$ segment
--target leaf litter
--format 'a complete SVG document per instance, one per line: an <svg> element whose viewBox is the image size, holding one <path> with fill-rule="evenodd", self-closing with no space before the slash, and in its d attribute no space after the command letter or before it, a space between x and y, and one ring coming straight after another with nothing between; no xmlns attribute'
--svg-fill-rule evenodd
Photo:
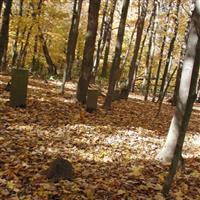
<svg viewBox="0 0 200 200"><path fill-rule="evenodd" d="M9 99L9 94L3 90L9 77L0 76L0 145L1 149L0 154L0 199L11 200L78 200L86 199L104 200L129 200L164 199L161 193L163 183L169 166L163 165L155 160L155 157L164 143L167 132L173 113L173 109L170 105L164 104L160 115L156 117L157 105L150 102L144 102L138 99L134 98L127 101L122 100L113 103L113 107L111 111L106 111L101 108L103 101L103 97L99 97L99 107L97 111L91 114L86 112L83 107L76 102L75 97L76 85L71 82L66 84L66 90L63 96L58 94L59 88L58 84L52 81L47 84L41 81L30 79L29 83L27 109L12 108L6 103ZM199 110L195 109L192 116L188 132L184 146L184 156L186 159L186 166L184 172L179 172L175 178L170 199L199 199L200 193L200 157L200 137ZM75 170L75 178L73 182L65 181L61 181L57 183L50 182L42 175L42 171L46 170L50 162L58 156L68 159L72 164Z"/></svg>

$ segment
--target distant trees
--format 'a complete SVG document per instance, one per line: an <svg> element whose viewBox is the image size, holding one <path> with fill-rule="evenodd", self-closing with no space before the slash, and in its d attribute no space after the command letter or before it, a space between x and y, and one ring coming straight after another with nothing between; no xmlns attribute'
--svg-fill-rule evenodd
<svg viewBox="0 0 200 200"><path fill-rule="evenodd" d="M5 65L7 53L8 44L9 32L10 15L11 11L12 4L12 0L7 0L7 1L3 3L5 3L5 7L3 15L2 24L2 26L0 32L0 71L2 71L6 70L6 65ZM2 7L2 4L1 5Z"/></svg>
<svg viewBox="0 0 200 200"><path fill-rule="evenodd" d="M61 86L61 94L64 90L65 82L71 80L73 71L74 77L79 79L77 94L79 101L84 103L87 92L88 85L92 75L92 80L97 80L104 84L108 84L108 91L104 105L108 109L111 105L113 92L120 84L123 80L125 84L124 93L124 97L127 98L130 92L140 89L146 101L152 97L154 102L158 100L161 102L168 90L174 90L174 85L177 92L180 71L179 66L179 61L180 55L184 55L183 47L185 31L185 23L188 19L187 13L190 8L190 2L186 3L183 10L181 7L182 0L171 1L147 0L139 0L129 3L127 11L120 12L121 8L127 5L128 1L106 0L102 0L100 5L94 6L87 12L92 2L84 4L82 0L78 0L63 2L55 1L51 3L42 0L30 1L19 0L13 3L12 12L12 16L10 22L10 29L9 46L7 41L9 30L8 23L4 19L8 21L9 17L8 12L9 4L13 1L0 1L0 8L3 14L1 15L0 56L1 70L3 70L4 63L8 63L8 67L24 67L29 68L33 74L44 75L63 75L63 80ZM101 16L93 14L93 18L91 12L98 12ZM66 34L67 36L67 47L66 44ZM175 85L175 75L177 80ZM67 9L72 12L66 12ZM116 24L120 24L119 28Z"/></svg>
<svg viewBox="0 0 200 200"><path fill-rule="evenodd" d="M73 65L75 57L75 53L77 41L79 31L78 31L81 12L83 0L75 0L74 3L73 8L73 12L72 17L70 30L68 39L68 43L66 53L66 62L64 67L63 80L61 87L61 93L65 92L64 91L65 82L69 80L71 80L71 72Z"/></svg>
<svg viewBox="0 0 200 200"><path fill-rule="evenodd" d="M131 61L129 72L128 79L127 93L126 95L128 98L129 93L132 89L134 87L133 85L135 76L137 72L138 67L137 62L137 60L139 52L144 27L145 20L147 12L147 11L149 0L142 0L141 7L141 13L138 17L137 32L135 42L133 54Z"/></svg>
<svg viewBox="0 0 200 200"><path fill-rule="evenodd" d="M106 22L105 27L105 33L107 33L105 39L106 40L105 43L105 50L103 60L103 64L101 73L101 77L104 77L105 78L107 74L108 68L108 59L110 51L111 38L112 32L112 28L114 16L114 14L116 6L117 0L112 0L111 3L111 9L109 14L108 19Z"/></svg>

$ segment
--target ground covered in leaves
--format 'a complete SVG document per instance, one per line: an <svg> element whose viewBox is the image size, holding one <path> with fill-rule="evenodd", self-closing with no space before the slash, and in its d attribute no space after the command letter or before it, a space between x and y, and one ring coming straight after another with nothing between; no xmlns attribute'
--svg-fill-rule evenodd
<svg viewBox="0 0 200 200"><path fill-rule="evenodd" d="M173 112L173 108L169 105L163 105L162 111L159 116L156 116L158 106L150 102L145 102L137 99L131 98L127 101L118 101L113 103L113 109L110 111L106 111L101 108L103 101L103 97L100 97L99 108L97 112L91 114L86 112L75 100L75 85L71 83L66 84L66 91L63 96L59 95L59 85L54 82L45 83L41 81L29 79L27 109L13 108L8 105L9 95L4 89L9 77L4 76L0 76L0 199L5 200L82 200L86 199L93 200L146 200L151 199L160 200L164 199L161 194L164 178L167 173L168 166L164 166L155 160L155 157L164 143L166 135ZM200 199L200 135L199 110L194 110L190 124L184 147L184 156L186 159L185 171L179 173L175 179L170 199L191 199L196 200ZM42 172L48 168L50 162L58 156L68 159L73 165L75 169L75 180L71 182L67 181L61 181L58 183L53 183L47 180Z"/></svg>

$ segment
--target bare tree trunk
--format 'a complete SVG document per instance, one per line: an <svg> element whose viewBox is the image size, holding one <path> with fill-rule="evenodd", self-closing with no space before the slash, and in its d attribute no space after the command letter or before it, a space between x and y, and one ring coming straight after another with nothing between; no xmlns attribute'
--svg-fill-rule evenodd
<svg viewBox="0 0 200 200"><path fill-rule="evenodd" d="M110 50L111 37L112 31L112 27L114 15L115 8L116 6L117 0L113 0L112 3L112 7L110 13L109 20L108 20L105 28L105 32L107 32L106 43L105 51L104 56L103 65L101 75L102 77L106 77L107 73L108 65L108 58Z"/></svg>
<svg viewBox="0 0 200 200"><path fill-rule="evenodd" d="M200 18L200 0L196 0L196 7L193 13L192 20L190 28L189 39L187 45L187 51L184 62L179 92L179 98L177 104L176 111L173 119L177 119L176 128L178 136L176 140L176 144L173 148L173 156L168 176L166 178L163 188L163 195L167 196L171 187L172 182L177 170L178 163L182 156L182 150L185 137L188 125L192 111L192 109L196 94L196 88L199 70L200 62ZM186 86L183 82L187 81ZM183 88L185 85L187 89ZM188 93L181 93L186 92Z"/></svg>
<svg viewBox="0 0 200 200"><path fill-rule="evenodd" d="M4 51L7 51L8 42L9 34L9 28L10 16L12 4L12 0L8 0L6 3L6 5L3 15L2 25L0 33L0 70L4 71L6 70L5 66L1 65L3 64L3 56L8 53Z"/></svg>
<svg viewBox="0 0 200 200"><path fill-rule="evenodd" d="M146 67L147 75L145 89L144 100L146 101L148 98L149 91L151 78L151 73L153 65L154 54L155 50L155 45L156 33L158 22L157 23L158 7L158 1L156 0L154 0L154 5L153 16L152 20L153 20L152 28L151 29L151 33L149 41L149 49L146 60Z"/></svg>
<svg viewBox="0 0 200 200"><path fill-rule="evenodd" d="M100 5L100 1L98 0L90 0L89 7L88 22L87 31L87 35L85 43L84 51L83 55L83 59L81 69L81 73L78 84L77 93L77 99L80 103L85 104L86 102L86 97L88 89L90 79L93 66L93 58L95 47L96 36L97 34L98 20Z"/></svg>
<svg viewBox="0 0 200 200"><path fill-rule="evenodd" d="M138 20L137 35L136 37L134 50L129 71L128 84L126 95L126 97L127 99L130 91L131 91L133 83L134 74L137 69L138 65L137 64L137 60L140 47L140 44L142 39L142 35L144 27L145 20L147 12L147 8L148 6L149 0L143 0L142 6L142 10L141 15Z"/></svg>
<svg viewBox="0 0 200 200"><path fill-rule="evenodd" d="M104 106L106 109L110 109L112 101L114 90L117 79L117 78L119 71L120 63L120 59L122 48L123 41L126 22L128 10L130 0L124 0L122 9L120 22L118 30L117 40L116 42L115 53L111 69L110 73L108 90L104 104Z"/></svg>
<svg viewBox="0 0 200 200"><path fill-rule="evenodd" d="M152 101L155 102L157 90L159 78L160 78L160 72L163 59L164 50L166 42L167 36L167 32L169 24L171 9L172 3L174 1L170 1L169 6L168 12L166 18L166 23L164 29L164 35L161 47L160 54L160 58L157 70L156 79L153 93L153 97Z"/></svg>
<svg viewBox="0 0 200 200"><path fill-rule="evenodd" d="M72 68L74 63L76 46L79 32L78 27L79 29L80 15L81 17L82 4L83 0L75 0L74 3L73 10L73 14L72 19L71 26L68 39L67 51L66 58L66 63L64 67L63 80L61 87L61 93L64 93L64 88L66 81L68 81L72 79L71 74Z"/></svg>
<svg viewBox="0 0 200 200"><path fill-rule="evenodd" d="M27 54L27 50L29 43L30 38L32 29L33 27L33 22L29 28L28 32L27 33L26 39L24 44L22 43L21 49L18 57L17 58L17 68L23 68L25 64L26 54Z"/></svg>
<svg viewBox="0 0 200 200"><path fill-rule="evenodd" d="M43 52L46 60L46 62L48 65L48 73L51 75L56 75L57 73L57 68L53 62L49 52L49 49L48 49L46 41L42 32L41 31L40 37L42 45Z"/></svg>
<svg viewBox="0 0 200 200"><path fill-rule="evenodd" d="M13 53L12 62L12 66L15 66L18 54L17 47L18 49L18 41L20 29L20 21L19 19L17 26L15 38L15 41L13 47ZM23 6L24 0L20 0L19 15L21 18L23 14Z"/></svg>
<svg viewBox="0 0 200 200"><path fill-rule="evenodd" d="M108 8L108 0L106 0L105 6L104 7L102 21L101 23L100 34L97 47L96 56L94 63L94 67L93 71L94 71L93 75L94 77L93 76L94 80L96 75L97 75L97 73L99 66L100 59L102 54L103 50L105 44L104 43L102 44L104 36L105 35L107 35L107 32L105 30L105 25L106 27L105 23L106 23L105 21L106 15Z"/></svg>
<svg viewBox="0 0 200 200"><path fill-rule="evenodd" d="M185 48L185 43L186 43L188 39L189 31L188 31L189 29L190 21L188 21L188 25L185 31L185 42L182 46L182 47L180 55L179 63L177 72L176 77L175 87L173 96L172 100L172 104L174 107L177 103L178 93L180 84L181 76L182 71L183 61L185 54L186 49Z"/></svg>
<svg viewBox="0 0 200 200"><path fill-rule="evenodd" d="M0 0L0 15L1 17L1 13L3 4L3 0Z"/></svg>
<svg viewBox="0 0 200 200"><path fill-rule="evenodd" d="M183 66L180 84L178 98L176 107L174 115L172 120L170 126L166 141L161 151L157 156L157 160L158 159L163 162L170 162L174 154L175 149L178 144L179 147L178 137L185 135L185 131L186 131L189 119L188 116L190 116L190 110L196 97L196 85L198 73L199 63L199 46L200 20L200 16L199 14L200 8L197 13L197 7L193 14L191 23L190 27L189 36L187 43L186 53L184 61ZM190 90L190 84L192 89L194 83L195 89ZM200 0L196 1L199 7L200 5Z"/></svg>
<svg viewBox="0 0 200 200"><path fill-rule="evenodd" d="M162 78L162 81L159 94L158 101L162 101L160 100L164 99L163 94L165 89L165 85L166 85L168 81L166 80L167 78L167 74L168 76L170 66L173 58L172 59L173 50L174 52L174 47L178 32L179 20L179 13L181 0L177 0L176 9L176 17L174 23L175 23L174 34L171 40L168 52L167 59L164 71Z"/></svg>

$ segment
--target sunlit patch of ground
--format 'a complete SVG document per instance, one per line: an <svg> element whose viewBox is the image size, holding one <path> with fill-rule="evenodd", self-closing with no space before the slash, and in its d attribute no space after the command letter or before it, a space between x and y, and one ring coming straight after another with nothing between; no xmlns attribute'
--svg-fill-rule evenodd
<svg viewBox="0 0 200 200"><path fill-rule="evenodd" d="M97 112L91 114L86 112L83 107L76 103L75 96L76 85L72 83L67 83L64 96L59 94L59 83L55 84L53 82L45 83L41 81L30 79L27 105L27 109L11 108L5 102L9 100L9 94L3 90L8 78L0 76L1 81L0 86L0 173L0 199L7 200L15 199L26 200L56 200L76 200L93 199L97 200L148 199L163 199L161 193L162 186L167 170L167 166L163 166L154 159L157 154L164 143L166 135L173 112L173 108L168 105L164 105L161 114L156 118L157 105L150 102L146 102L136 99L131 99L127 101L114 102L112 111L105 111L100 106ZM194 111L184 146L184 156L186 159L186 167L184 172L178 175L173 186L173 194L171 199L194 199L198 200L200 195L200 184L199 180L200 170L199 161L200 151L199 134L200 128L198 111ZM42 171L48 167L49 162L59 155L70 160L75 168L75 174L76 178L73 182L63 181L55 184L50 182L42 175ZM100 105L104 101L100 96Z"/></svg>

